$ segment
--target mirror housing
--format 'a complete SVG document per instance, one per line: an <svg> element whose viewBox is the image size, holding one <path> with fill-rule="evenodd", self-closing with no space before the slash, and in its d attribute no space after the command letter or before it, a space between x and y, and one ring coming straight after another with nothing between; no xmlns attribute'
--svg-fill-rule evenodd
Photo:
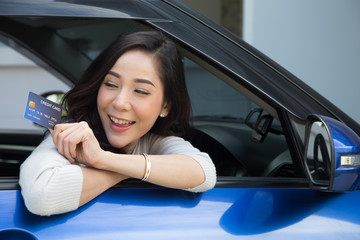
<svg viewBox="0 0 360 240"><path fill-rule="evenodd" d="M360 138L354 131L344 124L332 118L323 116L312 115L308 117L306 127L304 164L307 176L311 181L314 188L337 192L351 191L357 189L360 179Z"/></svg>
<svg viewBox="0 0 360 240"><path fill-rule="evenodd" d="M267 114L263 114L263 110L261 109L255 109L250 112L245 120L245 122L250 128L254 130L252 134L252 141L259 143L262 143L271 129L273 118L271 115Z"/></svg>

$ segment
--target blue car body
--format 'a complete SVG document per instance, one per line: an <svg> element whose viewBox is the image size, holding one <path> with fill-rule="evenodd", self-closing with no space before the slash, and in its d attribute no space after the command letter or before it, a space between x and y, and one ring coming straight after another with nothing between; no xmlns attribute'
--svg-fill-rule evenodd
<svg viewBox="0 0 360 240"><path fill-rule="evenodd" d="M54 36L48 38L51 28L36 28L37 24L64 25L78 21L84 24L119 20L125 27L129 20L132 31L140 23L140 28L155 28L172 37L190 59L199 60L204 68L209 69L236 89L247 89L243 93L279 119L282 129L271 137L271 128L264 133L255 128L244 132L251 134L256 133L270 141L258 140L265 150L280 147L274 154L274 158L284 150L289 151L296 170L283 170L294 175L283 177L259 174L256 170L260 165L252 166L263 156L254 143L247 143L251 153L243 153L241 145L234 144L233 139L243 135L243 127L232 128L229 119L222 120L226 127L213 119L208 122L202 118L196 123L197 128L221 143L227 150L218 150L223 154L237 155L248 174L232 173L232 167L224 167L224 174L220 174L215 188L203 193L196 193L164 188L133 180L116 185L76 211L52 216L36 216L26 209L18 182L18 176L0 176L0 239L194 239L360 239L360 193L358 189L359 166L339 169L335 162L344 152L339 148L348 149L348 154L359 154L358 136L360 132L360 126L340 110L290 73L244 42L177 1L50 1L0 0L0 33L13 41L19 51L32 54L66 82L74 83L91 61L91 57L85 57L81 54L66 55L66 49ZM348 129L349 133L341 134L329 125L330 137L337 145L332 146L334 167L330 181L345 183L335 191L329 183L320 184L311 180L304 163L306 157L305 140L307 117L313 113L340 124L340 129ZM0 130L0 156L15 152L8 146L23 146L20 163L42 139L41 133ZM286 147L270 145L277 140L277 135L283 135ZM340 171L352 172L348 179L337 181ZM242 155L247 157L257 154L252 163L242 162ZM116 34L108 30L109 38L102 44L107 45ZM106 40L105 29L98 30ZM67 56L76 60L67 64ZM52 51L46 48L46 44L51 43ZM356 140L348 141L352 136Z"/></svg>
<svg viewBox="0 0 360 240"><path fill-rule="evenodd" d="M168 189L149 188L141 189L126 188L109 190L88 204L73 212L65 214L47 217L36 216L27 211L19 191L2 191L1 196L2 217L0 223L2 229L13 229L30 232L39 239L139 239L143 238L154 239L288 239L358 239L360 233L359 220L360 208L358 202L360 195L358 191L344 194L334 193L327 193L304 189L243 188L217 188L201 194L197 194Z"/></svg>

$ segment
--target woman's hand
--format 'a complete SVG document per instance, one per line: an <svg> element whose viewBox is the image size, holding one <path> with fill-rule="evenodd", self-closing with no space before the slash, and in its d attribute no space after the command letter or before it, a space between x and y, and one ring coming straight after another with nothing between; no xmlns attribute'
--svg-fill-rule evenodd
<svg viewBox="0 0 360 240"><path fill-rule="evenodd" d="M59 153L66 157L71 163L78 162L90 166L93 168L80 167L83 177L82 190L79 202L79 206L83 205L115 184L128 178L127 176L111 171L102 170L101 167L102 167L106 152L102 150L93 132L86 122L81 122L77 123L56 124L54 130L50 130L53 141Z"/></svg>
<svg viewBox="0 0 360 240"><path fill-rule="evenodd" d="M101 154L104 153L99 144L91 129L86 122L81 122L77 123L71 123L59 124L55 125L54 130L50 130L53 141L59 153L66 157L71 163L78 162L84 164L88 166L96 167L101 160Z"/></svg>

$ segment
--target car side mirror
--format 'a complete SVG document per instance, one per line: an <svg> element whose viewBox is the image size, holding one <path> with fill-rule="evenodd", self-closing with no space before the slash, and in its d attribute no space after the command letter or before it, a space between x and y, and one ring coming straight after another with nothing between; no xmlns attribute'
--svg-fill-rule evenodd
<svg viewBox="0 0 360 240"><path fill-rule="evenodd" d="M65 94L64 92L60 91L50 91L52 92L47 92L40 95L51 101L61 105L62 104L62 100ZM67 115L67 113L65 109L63 108L61 116L64 117L68 116Z"/></svg>
<svg viewBox="0 0 360 240"><path fill-rule="evenodd" d="M64 97L65 93L60 91L49 91L51 92L46 92L42 94L41 95L41 96L58 104L61 104L62 98Z"/></svg>
<svg viewBox="0 0 360 240"><path fill-rule="evenodd" d="M255 109L250 112L245 120L245 122L250 128L254 130L252 134L252 139L253 141L258 143L262 143L266 137L269 131L271 131L271 126L273 121L273 117L271 115L267 114L263 114L263 110L261 109Z"/></svg>
<svg viewBox="0 0 360 240"><path fill-rule="evenodd" d="M304 164L306 173L314 188L337 192L351 191L357 188L360 180L360 138L355 132L344 124L332 118L323 116L312 115L308 117L306 127L305 155Z"/></svg>

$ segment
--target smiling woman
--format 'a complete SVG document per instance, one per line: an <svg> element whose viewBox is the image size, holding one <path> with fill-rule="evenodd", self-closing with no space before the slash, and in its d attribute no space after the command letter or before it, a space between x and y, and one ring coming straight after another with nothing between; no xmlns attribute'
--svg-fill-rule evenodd
<svg viewBox="0 0 360 240"><path fill-rule="evenodd" d="M57 214L75 210L117 183L129 178L142 179L161 186L186 190L194 192L201 192L212 188L216 181L215 168L208 154L200 151L178 136L185 136L189 129L190 102L185 83L182 59L174 44L162 34L154 31L138 32L122 36L115 41L94 61L73 89L66 94L64 103L68 111L68 123L57 124L52 132L21 166L20 183L26 206L31 212L41 215Z"/></svg>
<svg viewBox="0 0 360 240"><path fill-rule="evenodd" d="M127 153L131 153L136 145L138 140L142 136L150 130L159 116L166 117L170 109L169 105L163 98L163 85L159 77L156 65L151 54L147 53L142 50L129 50L120 57L106 76L99 90L97 99L99 115L107 138L111 146L123 149Z"/></svg>

